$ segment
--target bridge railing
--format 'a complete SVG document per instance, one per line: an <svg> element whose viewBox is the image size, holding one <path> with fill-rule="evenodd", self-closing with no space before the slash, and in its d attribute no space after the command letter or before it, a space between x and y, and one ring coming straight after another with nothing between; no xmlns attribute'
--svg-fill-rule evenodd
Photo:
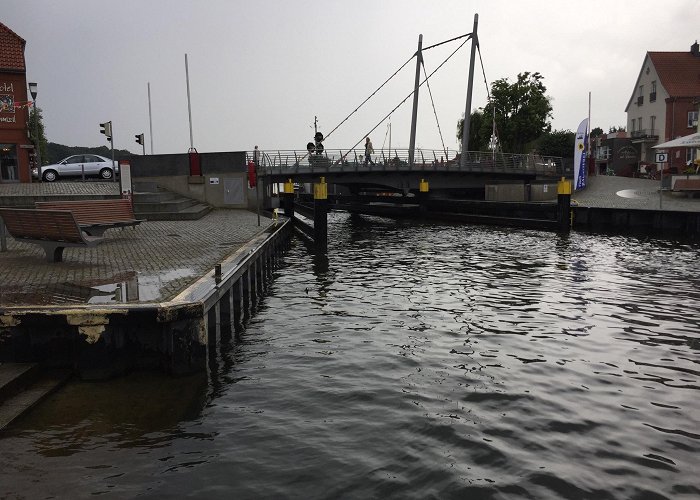
<svg viewBox="0 0 700 500"><path fill-rule="evenodd" d="M413 166L409 164L409 149L377 149L369 159L365 158L364 149L353 150L325 150L320 154L294 150L262 151L258 153L259 175L282 175L298 173L320 172L402 171L422 170L435 171L459 171L472 172L519 173L529 172L555 176L564 175L562 157L543 156L535 154L519 154L492 152L467 152L465 165L461 164L460 154L454 151L415 149ZM253 152L246 152L247 161L254 160Z"/></svg>

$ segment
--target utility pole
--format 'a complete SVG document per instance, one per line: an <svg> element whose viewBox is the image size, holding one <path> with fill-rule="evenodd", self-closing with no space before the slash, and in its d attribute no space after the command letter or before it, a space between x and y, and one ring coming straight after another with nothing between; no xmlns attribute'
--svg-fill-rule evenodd
<svg viewBox="0 0 700 500"><path fill-rule="evenodd" d="M477 33L478 25L478 14L474 14L474 19L473 30L471 34L471 50L469 72L467 95L463 128L462 145L462 149L460 166L465 168L467 154L469 146L470 120L472 96L475 59L476 48L478 44L478 37Z"/></svg>
<svg viewBox="0 0 700 500"><path fill-rule="evenodd" d="M151 105L151 101L150 82L147 83L148 93L148 103L149 115L149 119L150 133L149 131L150 139L150 152L152 156L153 154L153 133L152 120Z"/></svg>

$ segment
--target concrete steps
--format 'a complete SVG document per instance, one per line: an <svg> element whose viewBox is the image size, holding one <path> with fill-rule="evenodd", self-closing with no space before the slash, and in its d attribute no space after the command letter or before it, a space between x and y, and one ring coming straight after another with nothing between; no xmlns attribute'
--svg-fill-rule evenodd
<svg viewBox="0 0 700 500"><path fill-rule="evenodd" d="M24 414L67 381L71 375L71 369L51 369L43 370L37 363L0 363L0 430L5 428L18 418Z"/></svg>
<svg viewBox="0 0 700 500"><path fill-rule="evenodd" d="M150 220L198 220L211 211L211 207L197 201L166 190L151 182L135 183L134 202L134 209L136 218Z"/></svg>

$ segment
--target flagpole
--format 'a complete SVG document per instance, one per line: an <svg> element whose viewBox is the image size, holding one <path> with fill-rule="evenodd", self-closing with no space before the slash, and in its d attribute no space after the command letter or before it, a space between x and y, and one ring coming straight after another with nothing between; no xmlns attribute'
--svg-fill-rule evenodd
<svg viewBox="0 0 700 500"><path fill-rule="evenodd" d="M150 82L147 83L148 95L148 105L149 113L150 141L150 150L152 156L153 154L153 133L152 120L151 105L151 101Z"/></svg>
<svg viewBox="0 0 700 500"><path fill-rule="evenodd" d="M590 154L591 146L590 142L591 140L590 136L591 124L591 93L589 90L588 101L588 113L587 138L587 149L586 164L587 162L586 168L588 171L588 166L591 162Z"/></svg>
<svg viewBox="0 0 700 500"><path fill-rule="evenodd" d="M194 149L193 143L192 120L191 113L190 94L189 75L187 54L185 54L186 83L187 89L187 95L188 111L189 121L190 143L190 149Z"/></svg>

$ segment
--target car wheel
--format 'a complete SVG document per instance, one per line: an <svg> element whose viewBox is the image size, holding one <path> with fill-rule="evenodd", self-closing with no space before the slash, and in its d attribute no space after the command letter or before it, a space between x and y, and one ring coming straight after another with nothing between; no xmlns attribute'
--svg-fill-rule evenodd
<svg viewBox="0 0 700 500"><path fill-rule="evenodd" d="M47 170L43 175L43 179L48 182L52 182L56 181L58 176L56 172L52 170Z"/></svg>
<svg viewBox="0 0 700 500"><path fill-rule="evenodd" d="M112 177L112 170L108 168L102 168L104 169L100 170L100 175L102 179L111 179Z"/></svg>

